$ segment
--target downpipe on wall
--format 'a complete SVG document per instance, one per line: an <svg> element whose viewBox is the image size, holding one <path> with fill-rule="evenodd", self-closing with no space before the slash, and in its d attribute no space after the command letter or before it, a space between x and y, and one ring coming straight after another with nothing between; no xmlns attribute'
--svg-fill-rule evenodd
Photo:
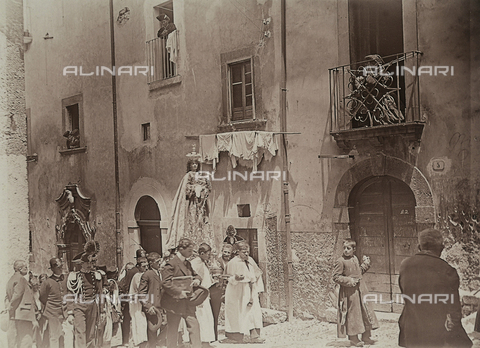
<svg viewBox="0 0 480 348"><path fill-rule="evenodd" d="M114 149L114 160L115 182L115 232L116 254L116 264L118 269L121 269L122 249L120 243L120 235L121 231L120 224L120 194L119 171L118 138L118 134L117 105L116 74L112 74L112 109L113 115ZM109 0L110 29L111 43L111 61L112 69L114 69L116 63L115 60L115 48L114 23L113 0Z"/></svg>
<svg viewBox="0 0 480 348"><path fill-rule="evenodd" d="M291 237L290 222L289 199L289 180L288 161L287 144L288 146L287 134L283 133L282 135L283 153L283 170L285 174L282 183L284 214L286 237L287 265L287 273L288 281L287 294L288 316L288 321L293 320L293 273L292 260ZM286 53L286 0L281 0L281 42L282 64L281 89L281 116L280 122L281 132L287 132L286 103L286 88L287 76Z"/></svg>

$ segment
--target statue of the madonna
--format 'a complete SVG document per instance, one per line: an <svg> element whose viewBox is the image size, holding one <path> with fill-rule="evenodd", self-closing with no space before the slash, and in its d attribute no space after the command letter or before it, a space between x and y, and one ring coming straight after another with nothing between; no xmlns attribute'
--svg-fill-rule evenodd
<svg viewBox="0 0 480 348"><path fill-rule="evenodd" d="M175 248L180 238L185 237L191 239L197 246L204 242L214 246L213 236L209 222L209 212L208 197L211 191L211 183L207 178L196 175L200 168L200 164L197 158L193 156L188 160L187 167L187 172L181 181L173 202L173 207L172 216L166 242L164 246L164 251L170 250Z"/></svg>

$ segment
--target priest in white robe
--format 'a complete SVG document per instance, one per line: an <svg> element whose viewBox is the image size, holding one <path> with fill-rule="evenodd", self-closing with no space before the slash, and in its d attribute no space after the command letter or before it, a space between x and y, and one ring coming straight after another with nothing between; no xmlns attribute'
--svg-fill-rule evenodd
<svg viewBox="0 0 480 348"><path fill-rule="evenodd" d="M196 315L200 328L200 337L202 342L207 342L207 343L215 341L214 321L212 308L210 302L210 294L201 305L196 307ZM192 260L191 263L193 269L202 279L201 286L208 289L214 284L212 276L208 267L207 263L211 256L211 248L207 243L202 243L199 247L198 252L199 256Z"/></svg>
<svg viewBox="0 0 480 348"><path fill-rule="evenodd" d="M263 326L262 315L259 299L259 293L264 291L262 276L262 272L255 262L249 255L250 249L248 244L243 240L235 244L236 256L228 262L226 269L226 274L229 275L225 296L225 330L227 338L221 342L228 343L235 343L241 341L253 343L261 343L265 341L260 338L260 330Z"/></svg>

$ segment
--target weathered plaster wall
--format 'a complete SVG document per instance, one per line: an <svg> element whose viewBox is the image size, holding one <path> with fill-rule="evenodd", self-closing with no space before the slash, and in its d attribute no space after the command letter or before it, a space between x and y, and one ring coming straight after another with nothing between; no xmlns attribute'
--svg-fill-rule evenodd
<svg viewBox="0 0 480 348"><path fill-rule="evenodd" d="M115 262L114 185L113 127L111 81L110 75L100 76L85 76L63 75L63 67L68 66L81 66L84 74L94 71L96 66L110 66L109 2L99 3L95 1L65 3L57 0L41 2L28 2L26 11L29 15L26 21L26 27L30 32L33 40L25 54L27 70L26 83L27 106L30 110L30 152L38 154L38 162L29 163L29 188L31 195L31 221L35 259L33 270L36 274L47 272L48 260L56 254L55 225L59 223L57 216L58 207L55 201L69 182L77 183L84 194L92 199L90 220L97 229L96 239L101 242L100 262L113 266ZM87 147L85 153L62 154L58 151L66 148L62 125L62 99L82 93L83 99L83 132L80 142ZM53 38L44 40L46 33Z"/></svg>
<svg viewBox="0 0 480 348"><path fill-rule="evenodd" d="M278 59L275 48L280 39L278 21L271 24L272 37L263 40L262 24L261 19L275 14L278 19L279 6L269 1L262 3L247 1L242 11L223 1L186 1L174 3L174 20L179 32L179 54L177 67L181 83L149 91L145 77L119 77L118 82L118 106L120 145L121 201L130 201L134 193L134 186L144 178L153 178L162 189L161 195L167 207L167 214L162 214L162 224L168 226L173 198L186 169L187 155L198 141L185 136L215 133L222 117L222 107L221 54L252 46L260 68L254 72L260 76L264 114L256 117L267 118L267 130L278 130L279 90L276 65L271 63ZM265 270L271 260L267 259L265 236L265 219L267 214L280 214L280 182L227 182L215 181L210 195L211 211L210 219L216 239L216 248L219 249L225 235L225 229L230 223L239 228L257 228L259 239L260 266ZM124 1L115 5L115 13L127 6L130 10L130 19L122 25L115 24L117 65L146 65L145 42L157 36L151 21L155 2L147 2L142 9L136 1ZM242 172L252 170L241 166L233 169L227 156L221 154L216 173L217 177L225 177L228 171L236 170ZM259 166L259 170L280 170L280 158L276 157L271 162L263 161ZM251 204L251 218L238 218L236 204ZM141 123L151 123L151 141L144 142L141 137ZM132 216L133 203L122 210L124 224L122 228L125 237L129 239L125 216ZM133 247L125 245L125 261L133 257ZM202 169L212 171L212 165L204 165Z"/></svg>
<svg viewBox="0 0 480 348"><path fill-rule="evenodd" d="M476 220L479 213L479 203L478 140L480 134L478 104L475 87L478 86L478 41L480 37L476 24L478 20L478 4L473 1L438 2L420 1L418 4L419 50L424 52L421 65L445 65L454 67L454 76L421 76L421 93L423 113L427 120L417 165L425 174L431 184L438 213L437 227L443 230L448 240L447 249L444 253L446 259L454 264L459 271L463 288L467 285L471 276L478 275L479 267L480 242ZM445 162L445 169L438 171L437 162Z"/></svg>
<svg viewBox="0 0 480 348"><path fill-rule="evenodd" d="M329 119L329 90L328 69L337 65L338 57L337 1L310 2L288 1L286 6L287 102L287 130L293 132L300 132L301 135L288 135L288 150L290 177L290 206L292 239L293 271L293 307L295 316L325 318L325 309L332 305L328 295L331 279L331 269L333 262L333 249L336 237L332 228L331 205L334 187L330 182L339 176L341 161L330 162L317 157L321 154L336 154L340 151L331 141ZM282 219L278 229L285 230Z"/></svg>
<svg viewBox="0 0 480 348"><path fill-rule="evenodd" d="M26 144L26 130L23 42L23 5L21 1L8 1L0 2L0 161L0 244L3 248L0 259L0 270L4 276L0 281L0 291L4 292L8 280L13 273L13 262L20 259L29 262L29 252L28 189L27 181ZM3 333L0 339L0 345L5 344Z"/></svg>

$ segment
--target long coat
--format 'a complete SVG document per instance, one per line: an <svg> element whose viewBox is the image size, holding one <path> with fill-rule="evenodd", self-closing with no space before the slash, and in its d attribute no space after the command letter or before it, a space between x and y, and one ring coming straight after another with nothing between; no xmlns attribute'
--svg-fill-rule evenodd
<svg viewBox="0 0 480 348"><path fill-rule="evenodd" d="M173 286L172 279L174 277L191 276L195 279L202 280L200 276L194 271L189 261L187 261L185 265L176 254L165 266L162 272L164 293L162 297L162 307L166 310L179 315L188 315L195 316L196 307L191 305L189 299L179 299L181 291Z"/></svg>
<svg viewBox="0 0 480 348"><path fill-rule="evenodd" d="M363 274L368 270L369 266L364 263L360 266L359 262L356 256L346 257L342 255L337 261L334 266L333 279L340 287L338 301L337 334L339 338L343 338L347 335L357 335L369 330L378 328L378 322L375 314L369 303L365 303L362 299L364 295L368 294L368 290L365 283L362 279L354 286L354 279L361 279Z"/></svg>
<svg viewBox="0 0 480 348"><path fill-rule="evenodd" d="M7 308L9 308L9 315L11 319L35 322L35 312L33 292L27 280L19 272L15 272L7 283L6 298L5 300Z"/></svg>
<svg viewBox="0 0 480 348"><path fill-rule="evenodd" d="M400 331L399 338L399 345L403 347L471 347L472 343L461 324L462 313L459 297L459 277L456 270L439 257L421 252L403 261L400 267L399 285L403 295L405 304L399 320ZM447 318L448 313L455 324L453 331L447 331L445 325ZM445 296L449 297L444 303ZM419 301L420 294L423 300ZM437 302L435 299L437 294Z"/></svg>

